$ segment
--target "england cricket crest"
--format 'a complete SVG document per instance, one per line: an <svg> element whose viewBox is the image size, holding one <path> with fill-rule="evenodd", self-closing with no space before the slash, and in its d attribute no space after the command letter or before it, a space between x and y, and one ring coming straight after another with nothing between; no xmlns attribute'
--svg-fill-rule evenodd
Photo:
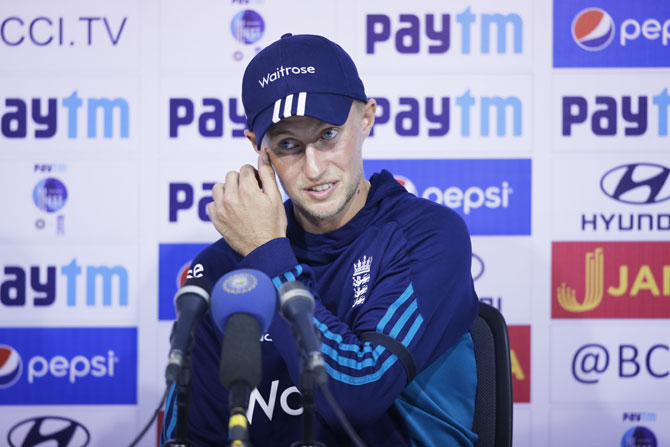
<svg viewBox="0 0 670 447"><path fill-rule="evenodd" d="M352 278L352 283L354 295L354 301L352 307L355 307L364 303L366 298L366 293L368 289L368 285L370 280L370 271L373 258L365 256L353 264L354 270Z"/></svg>

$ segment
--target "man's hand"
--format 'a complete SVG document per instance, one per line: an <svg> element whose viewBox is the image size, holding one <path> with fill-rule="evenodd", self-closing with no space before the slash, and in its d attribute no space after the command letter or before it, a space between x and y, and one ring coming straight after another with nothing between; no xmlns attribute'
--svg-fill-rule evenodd
<svg viewBox="0 0 670 447"><path fill-rule="evenodd" d="M215 184L212 190L214 200L208 206L210 218L218 231L235 251L245 256L258 247L275 238L285 237L286 233L287 221L281 195L277 186L273 169L265 153L260 153L258 161L258 172L250 165L243 165L239 173L234 171L230 172L226 175L225 184L219 183ZM259 187L259 178L263 188Z"/></svg>

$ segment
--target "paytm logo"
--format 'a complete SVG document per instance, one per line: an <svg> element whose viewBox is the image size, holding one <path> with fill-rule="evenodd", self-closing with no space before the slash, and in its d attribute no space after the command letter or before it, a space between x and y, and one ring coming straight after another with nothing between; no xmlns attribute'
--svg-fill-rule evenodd
<svg viewBox="0 0 670 447"><path fill-rule="evenodd" d="M658 137L669 137L670 109L670 96L667 86L657 94L652 96L643 95L635 96L630 95L614 96L601 95L588 97L576 95L562 97L562 136L572 136L574 128L587 127L595 136L636 136L646 135L651 124L656 130Z"/></svg>
<svg viewBox="0 0 670 447"><path fill-rule="evenodd" d="M114 98L101 97L95 98L81 98L76 90L63 99L53 98L35 98L27 99L15 97L9 97L0 100L1 134L7 139L33 138L38 139L52 138L56 135L59 128L67 128L67 138L72 139L82 138L84 132L78 125L83 121L86 125L85 133L87 138L92 139L101 137L107 139L116 138L127 139L129 135L129 105L126 99L120 97Z"/></svg>
<svg viewBox="0 0 670 447"><path fill-rule="evenodd" d="M670 42L670 5L666 2L609 2L602 0L567 0L554 3L554 67L670 67L670 53L668 49Z"/></svg>
<svg viewBox="0 0 670 447"><path fill-rule="evenodd" d="M242 109L241 102L238 98L230 98L226 101L213 97L206 97L196 102L190 98L169 98L169 138L178 138L180 129L197 126L197 132L203 138L222 138L227 131L232 138L244 138L244 131L246 127L246 117ZM224 125L227 116L229 123ZM227 126L231 129L226 131ZM223 107L225 102L227 106ZM197 117L197 125L195 123Z"/></svg>
<svg viewBox="0 0 670 447"><path fill-rule="evenodd" d="M195 203L195 188L190 183L180 182L171 182L169 185L169 222L177 222L181 212L187 212L193 208ZM208 213L207 206L213 199L211 191L215 183L213 182L202 182L201 189L197 202L197 210L198 218L203 222L211 222Z"/></svg>
<svg viewBox="0 0 670 447"><path fill-rule="evenodd" d="M402 54L411 54L424 53L440 55L448 52L451 47L452 25L452 15L448 13L444 14L427 14L423 17L408 13L395 16L389 16L385 14L367 14L366 19L366 54L374 54L381 45L393 45L396 51ZM523 20L517 13L504 14L496 13L473 13L469 5L465 10L455 15L455 31L460 37L460 48L455 50L464 55L477 51L482 54L491 54L522 53L523 31ZM475 47L474 42L479 42L479 48ZM511 35L511 41L506 39Z"/></svg>
<svg viewBox="0 0 670 447"><path fill-rule="evenodd" d="M367 176L385 169L400 177L403 183L412 185L417 192L417 196L431 200L453 209L463 217L472 235L529 235L531 230L530 219L531 193L531 161L527 159L481 160L364 160L364 168Z"/></svg>
<svg viewBox="0 0 670 447"><path fill-rule="evenodd" d="M381 126L393 127L395 134L402 137L415 137L420 135L431 137L443 137L451 133L467 138L474 134L485 137L518 137L522 136L523 103L519 97L515 96L482 95L472 94L470 88L454 98L447 96L418 98L405 95L391 101L387 98L375 96L377 103L377 111L373 132ZM451 130L451 118L455 113L459 117L460 127Z"/></svg>
<svg viewBox="0 0 670 447"><path fill-rule="evenodd" d="M136 404L137 349L137 328L12 328L0 330L0 342L7 344L0 346L0 379L5 385L0 388L0 405L89 404ZM2 362L3 352L12 351L18 356L19 366L10 357ZM15 375L12 381L7 381L5 376ZM26 368L20 368L23 362Z"/></svg>
<svg viewBox="0 0 670 447"><path fill-rule="evenodd" d="M195 266L191 269L191 261L203 250L210 244L180 243L164 243L159 245L159 300L158 319L170 321L176 319L176 314L174 306L174 298L175 294L189 275L196 277L201 277L203 273L203 266L199 264Z"/></svg>
<svg viewBox="0 0 670 447"><path fill-rule="evenodd" d="M0 303L5 306L12 307L31 305L36 307L53 305L56 299L57 278L61 278L66 284L66 289L65 299L68 307L73 307L84 304L77 299L79 287L82 283L85 288L85 305L90 307L101 305L109 308L115 302L119 306L124 307L128 306L128 270L122 266L91 265L85 266L79 265L74 257L71 262L60 267L52 265L44 266L34 265L27 267L16 265L5 265L2 269L2 275L0 279Z"/></svg>

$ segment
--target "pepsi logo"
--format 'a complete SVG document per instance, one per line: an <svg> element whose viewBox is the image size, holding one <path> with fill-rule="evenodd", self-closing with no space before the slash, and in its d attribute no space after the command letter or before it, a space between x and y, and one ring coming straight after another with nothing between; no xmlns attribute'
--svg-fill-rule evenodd
<svg viewBox="0 0 670 447"><path fill-rule="evenodd" d="M483 275L485 268L483 260L480 257L474 253L472 253L471 274L474 282L476 281Z"/></svg>
<svg viewBox="0 0 670 447"><path fill-rule="evenodd" d="M612 199L629 204L651 204L665 201L670 199L670 168L660 165L649 163L634 163L616 167L605 173L601 179L600 185L603 192Z"/></svg>
<svg viewBox="0 0 670 447"><path fill-rule="evenodd" d="M24 420L12 427L8 435L8 440L10 447L33 447L49 445L55 447L86 447L90 441L90 433L82 424L76 421L62 417L54 416L45 416Z"/></svg>
<svg viewBox="0 0 670 447"><path fill-rule="evenodd" d="M403 176L399 175L394 175L394 179L399 183L410 193L416 196L417 196L417 189L415 185L407 178Z"/></svg>
<svg viewBox="0 0 670 447"><path fill-rule="evenodd" d="M583 49L589 51L599 51L605 48L610 44L614 37L615 31L615 25L611 16L603 10L598 8L588 8L579 12L575 17L572 23L572 35L575 42Z"/></svg>
<svg viewBox="0 0 670 447"><path fill-rule="evenodd" d="M17 382L21 375L22 369L22 360L18 352L10 346L6 345L0 345L0 389L11 387L15 383Z"/></svg>
<svg viewBox="0 0 670 447"><path fill-rule="evenodd" d="M184 284L189 274L189 270L191 265L191 261L187 261L179 270L177 276L177 289L181 288Z"/></svg>

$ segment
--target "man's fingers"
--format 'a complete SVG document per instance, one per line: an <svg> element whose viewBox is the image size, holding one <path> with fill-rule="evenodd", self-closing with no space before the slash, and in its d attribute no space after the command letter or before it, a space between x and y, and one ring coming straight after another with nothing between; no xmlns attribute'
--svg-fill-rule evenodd
<svg viewBox="0 0 670 447"><path fill-rule="evenodd" d="M268 155L264 152L260 152L258 160L258 172L260 179L262 183L264 192L269 195L273 195L281 197L278 187L276 183L275 175L274 170L272 166L269 161Z"/></svg>
<svg viewBox="0 0 670 447"><path fill-rule="evenodd" d="M238 189L239 173L235 171L231 171L226 174L225 186L225 190L226 194L237 194Z"/></svg>
<svg viewBox="0 0 670 447"><path fill-rule="evenodd" d="M221 200L223 196L225 188L225 187L224 183L220 183L220 182L215 184L212 188L212 195L215 202L217 202Z"/></svg>

